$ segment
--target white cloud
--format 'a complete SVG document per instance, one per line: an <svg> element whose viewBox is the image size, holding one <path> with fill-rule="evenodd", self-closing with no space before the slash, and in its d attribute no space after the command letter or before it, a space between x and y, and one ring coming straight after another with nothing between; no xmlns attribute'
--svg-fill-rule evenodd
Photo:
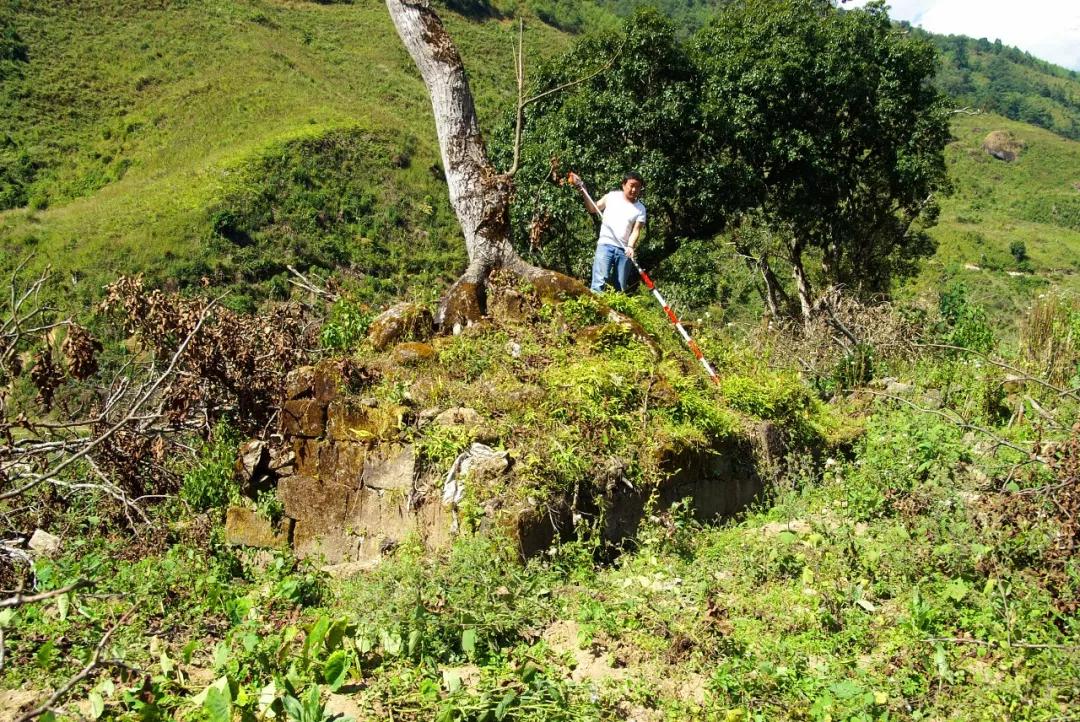
<svg viewBox="0 0 1080 722"><path fill-rule="evenodd" d="M1037 57L1074 70L1080 70L1080 3L1076 0L1027 0L1021 3L1014 0L893 0L890 4L890 16L896 20L905 20L934 33L966 35L975 38L1000 39L1004 44L1017 46ZM855 0L845 3L843 7L859 7L866 4L867 0Z"/></svg>

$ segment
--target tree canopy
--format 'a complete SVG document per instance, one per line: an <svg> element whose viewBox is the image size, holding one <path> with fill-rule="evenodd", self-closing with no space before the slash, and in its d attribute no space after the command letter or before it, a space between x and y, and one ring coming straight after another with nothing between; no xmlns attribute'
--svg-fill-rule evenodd
<svg viewBox="0 0 1080 722"><path fill-rule="evenodd" d="M654 11L640 11L626 21L621 33L583 40L566 56L541 68L533 82L539 92L611 65L589 81L549 96L529 109L514 218L518 238L543 239L542 262L576 271L590 252L587 222L576 197L549 183L551 157L578 171L600 188L616 184L622 172L633 167L645 176L651 218L646 258L655 261L674 252L688 238L711 238L723 230L752 226L759 232L742 234L745 255L751 257L780 304L786 294L769 264L779 260L791 267L802 311L809 314L815 284L843 284L863 294L886 291L892 278L912 271L912 262L934 250L920 226L934 221L934 194L947 187L942 150L948 138L948 121L941 94L930 84L937 64L933 47L893 27L881 2L859 10L840 11L827 0L740 0L720 10L709 25L693 37L682 41L669 21ZM809 272L806 260L818 261Z"/></svg>

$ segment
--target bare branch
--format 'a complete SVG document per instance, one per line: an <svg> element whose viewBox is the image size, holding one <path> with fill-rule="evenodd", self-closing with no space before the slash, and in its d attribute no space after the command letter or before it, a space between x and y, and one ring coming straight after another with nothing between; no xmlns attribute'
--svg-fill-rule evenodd
<svg viewBox="0 0 1080 722"><path fill-rule="evenodd" d="M1028 449L1002 438L987 428L972 424L957 415L951 415L940 410L924 407L914 403L902 397L891 394L879 392L868 389L861 389L861 391L876 396L900 402L918 411L943 418L960 428L978 432L992 439L996 445L1008 448L1029 456L1030 460L1045 464L1049 463L1045 458L1036 453L1032 449Z"/></svg>
<svg viewBox="0 0 1080 722"><path fill-rule="evenodd" d="M65 587L33 595L24 595L19 591L13 596L0 600L0 609L20 606L26 604L42 601L64 595L86 584L85 580L81 579Z"/></svg>
<svg viewBox="0 0 1080 722"><path fill-rule="evenodd" d="M1012 372L1024 380L1033 382L1051 391L1057 393L1059 397L1066 396L1080 402L1080 389L1064 389L1057 386L1035 376L1031 375L1020 369L997 359L985 353L964 347L955 345L935 343L915 343L918 347L943 349L959 351L980 357L987 362L998 367Z"/></svg>
<svg viewBox="0 0 1080 722"><path fill-rule="evenodd" d="M30 722L48 711L76 685L85 679L103 663L101 655L111 636L119 627L126 624L138 607L133 607L127 612L106 632L98 643L91 658L79 672L62 685L47 699L36 708L16 719L15 722ZM119 663L119 660L105 660L107 664Z"/></svg>
<svg viewBox="0 0 1080 722"><path fill-rule="evenodd" d="M624 50L622 46L615 53L605 64L589 75L567 82L528 98L523 98L525 81L523 38L523 24L519 19L519 43L514 55L515 63L515 69L518 91L518 99L515 124L515 135L512 166L506 174L512 179L520 169L520 160L523 130L524 126L524 111L530 105L553 94L587 82L597 77L611 68Z"/></svg>
<svg viewBox="0 0 1080 722"><path fill-rule="evenodd" d="M291 265L287 265L286 268L300 280L289 279L290 283L306 290L312 293L316 296L332 302L337 301L339 296L325 288L317 286L308 277Z"/></svg>

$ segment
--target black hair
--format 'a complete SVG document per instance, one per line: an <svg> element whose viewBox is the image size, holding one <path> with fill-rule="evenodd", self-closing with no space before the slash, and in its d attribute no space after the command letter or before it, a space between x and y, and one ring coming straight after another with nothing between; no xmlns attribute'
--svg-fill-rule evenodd
<svg viewBox="0 0 1080 722"><path fill-rule="evenodd" d="M629 180L637 180L644 187L644 181L642 177L638 172L632 170L625 173L620 184L620 187L624 186Z"/></svg>

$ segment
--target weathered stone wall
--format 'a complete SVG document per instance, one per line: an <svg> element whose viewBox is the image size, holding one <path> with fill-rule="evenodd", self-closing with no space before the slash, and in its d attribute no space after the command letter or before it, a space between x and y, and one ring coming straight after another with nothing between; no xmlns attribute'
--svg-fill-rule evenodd
<svg viewBox="0 0 1080 722"><path fill-rule="evenodd" d="M255 441L243 447L237 470L265 469L272 474L286 517L279 526L260 528L249 515L230 512L229 523L235 526L233 543L279 547L288 543L297 555L330 563L372 561L414 533L430 548L441 548L450 542L456 524L452 507L443 504L443 470L421 474L416 452L404 433L411 425L465 426L475 441L491 442L485 418L470 408L427 409L414 416L412 409L363 396L363 388L350 388L347 370L341 362L325 361L316 366L300 368L291 375L280 417L280 432L291 453L274 458ZM763 423L710 449L671 451L659 463L667 475L658 488L635 488L624 478L625 464L614 458L608 468L598 469L587 499L546 499L532 503L492 499L485 502L483 524L502 526L516 542L522 555L528 557L573 534L573 519L580 513L604 520L603 535L615 542L634 536L653 495L661 509L688 496L699 519L710 520L740 512L763 490L787 450L782 431L773 424ZM475 488L489 486L508 473L513 484L513 450L476 462L462 482Z"/></svg>
<svg viewBox="0 0 1080 722"><path fill-rule="evenodd" d="M332 362L324 362L317 366L298 369L289 380L288 397L282 408L280 428L283 437L292 448L294 473L278 480L278 493L288 518L293 520L292 546L299 557L319 557L330 563L371 559L415 531L430 545L442 545L448 538L448 522L444 510L436 503L426 503L428 494L419 494L415 454L411 444L404 442L399 431L410 413L409 409L343 393L346 381Z"/></svg>

